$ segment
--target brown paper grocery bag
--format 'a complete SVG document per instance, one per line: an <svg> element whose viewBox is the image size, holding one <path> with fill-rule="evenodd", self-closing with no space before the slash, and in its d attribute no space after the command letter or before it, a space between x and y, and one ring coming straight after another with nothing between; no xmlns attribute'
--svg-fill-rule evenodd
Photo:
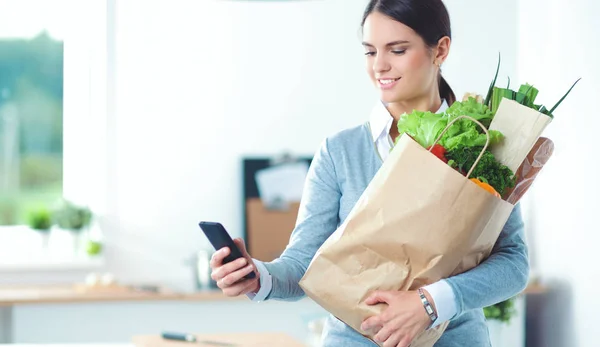
<svg viewBox="0 0 600 347"><path fill-rule="evenodd" d="M490 125L489 130L497 130L505 135L505 140L494 146L491 150L496 159L508 167L515 173L541 135L543 131L552 120L549 116L523 105L513 100L503 98Z"/></svg>
<svg viewBox="0 0 600 347"><path fill-rule="evenodd" d="M306 294L325 309L363 335L373 339L359 328L363 320L384 311L385 304L369 306L363 302L373 290L411 290L447 277L463 267L473 266L489 252L511 213L513 206L482 189L432 154L407 135L403 135L343 223L317 252L300 283ZM444 324L437 328L426 331L413 342L412 347L431 347L439 338L448 324Z"/></svg>

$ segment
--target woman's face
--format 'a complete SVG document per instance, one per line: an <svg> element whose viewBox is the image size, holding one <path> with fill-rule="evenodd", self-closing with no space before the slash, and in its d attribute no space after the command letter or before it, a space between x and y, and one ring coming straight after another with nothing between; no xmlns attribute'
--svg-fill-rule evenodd
<svg viewBox="0 0 600 347"><path fill-rule="evenodd" d="M436 61L436 55L432 53L423 40L413 29L378 12L373 12L366 19L363 29L363 44L366 56L366 68L371 80L379 91L381 100L387 103L404 102L430 96L433 88L438 89L438 65L442 60Z"/></svg>

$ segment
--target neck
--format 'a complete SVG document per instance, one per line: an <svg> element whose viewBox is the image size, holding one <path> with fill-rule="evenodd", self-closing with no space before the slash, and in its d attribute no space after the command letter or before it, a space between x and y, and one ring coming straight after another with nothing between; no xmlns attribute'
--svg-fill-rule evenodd
<svg viewBox="0 0 600 347"><path fill-rule="evenodd" d="M442 101L438 91L436 89L435 93L416 99L402 101L390 103L386 106L388 110L394 119L395 122L397 122L401 115L405 113L410 113L414 110L436 112L442 106Z"/></svg>
<svg viewBox="0 0 600 347"><path fill-rule="evenodd" d="M416 99L391 103L387 105L387 108L394 120L390 129L390 135L392 139L396 139L399 134L397 127L398 120L402 114L412 112L413 110L437 112L442 103L439 91L435 90L435 92L430 95Z"/></svg>

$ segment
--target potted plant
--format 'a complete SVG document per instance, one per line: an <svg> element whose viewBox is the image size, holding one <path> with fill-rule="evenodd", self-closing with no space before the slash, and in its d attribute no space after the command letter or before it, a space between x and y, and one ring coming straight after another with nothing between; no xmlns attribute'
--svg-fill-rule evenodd
<svg viewBox="0 0 600 347"><path fill-rule="evenodd" d="M516 303L516 297L513 297L499 303L484 308L484 314L486 318L491 341L493 346L513 345L513 340L516 335L518 336L521 322L514 322L517 314Z"/></svg>
<svg viewBox="0 0 600 347"><path fill-rule="evenodd" d="M39 208L33 210L29 212L28 217L28 224L30 228L38 232L42 235L43 241L43 246L45 249L48 245L48 239L51 227L53 225L51 212L46 208Z"/></svg>
<svg viewBox="0 0 600 347"><path fill-rule="evenodd" d="M92 217L92 213L90 209L86 207L78 205L65 199L57 208L54 213L54 222L59 228L70 232L73 237L75 252L79 251L80 247L80 241L91 222Z"/></svg>
<svg viewBox="0 0 600 347"><path fill-rule="evenodd" d="M514 306L514 302L515 298L513 297L501 302L494 305L490 306L484 308L484 314L487 320L497 320L504 323L509 323L511 319L516 313Z"/></svg>

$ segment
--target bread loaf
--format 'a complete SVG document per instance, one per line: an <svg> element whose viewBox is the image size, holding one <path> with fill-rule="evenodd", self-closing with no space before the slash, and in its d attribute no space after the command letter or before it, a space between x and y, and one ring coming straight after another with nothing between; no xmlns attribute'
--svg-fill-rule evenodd
<svg viewBox="0 0 600 347"><path fill-rule="evenodd" d="M526 158L517 170L515 174L516 176L516 183L514 188L507 190L504 194L503 199L512 204L516 204L522 197L532 184L535 178L551 156L554 150L554 143L550 139L540 136L528 154Z"/></svg>

